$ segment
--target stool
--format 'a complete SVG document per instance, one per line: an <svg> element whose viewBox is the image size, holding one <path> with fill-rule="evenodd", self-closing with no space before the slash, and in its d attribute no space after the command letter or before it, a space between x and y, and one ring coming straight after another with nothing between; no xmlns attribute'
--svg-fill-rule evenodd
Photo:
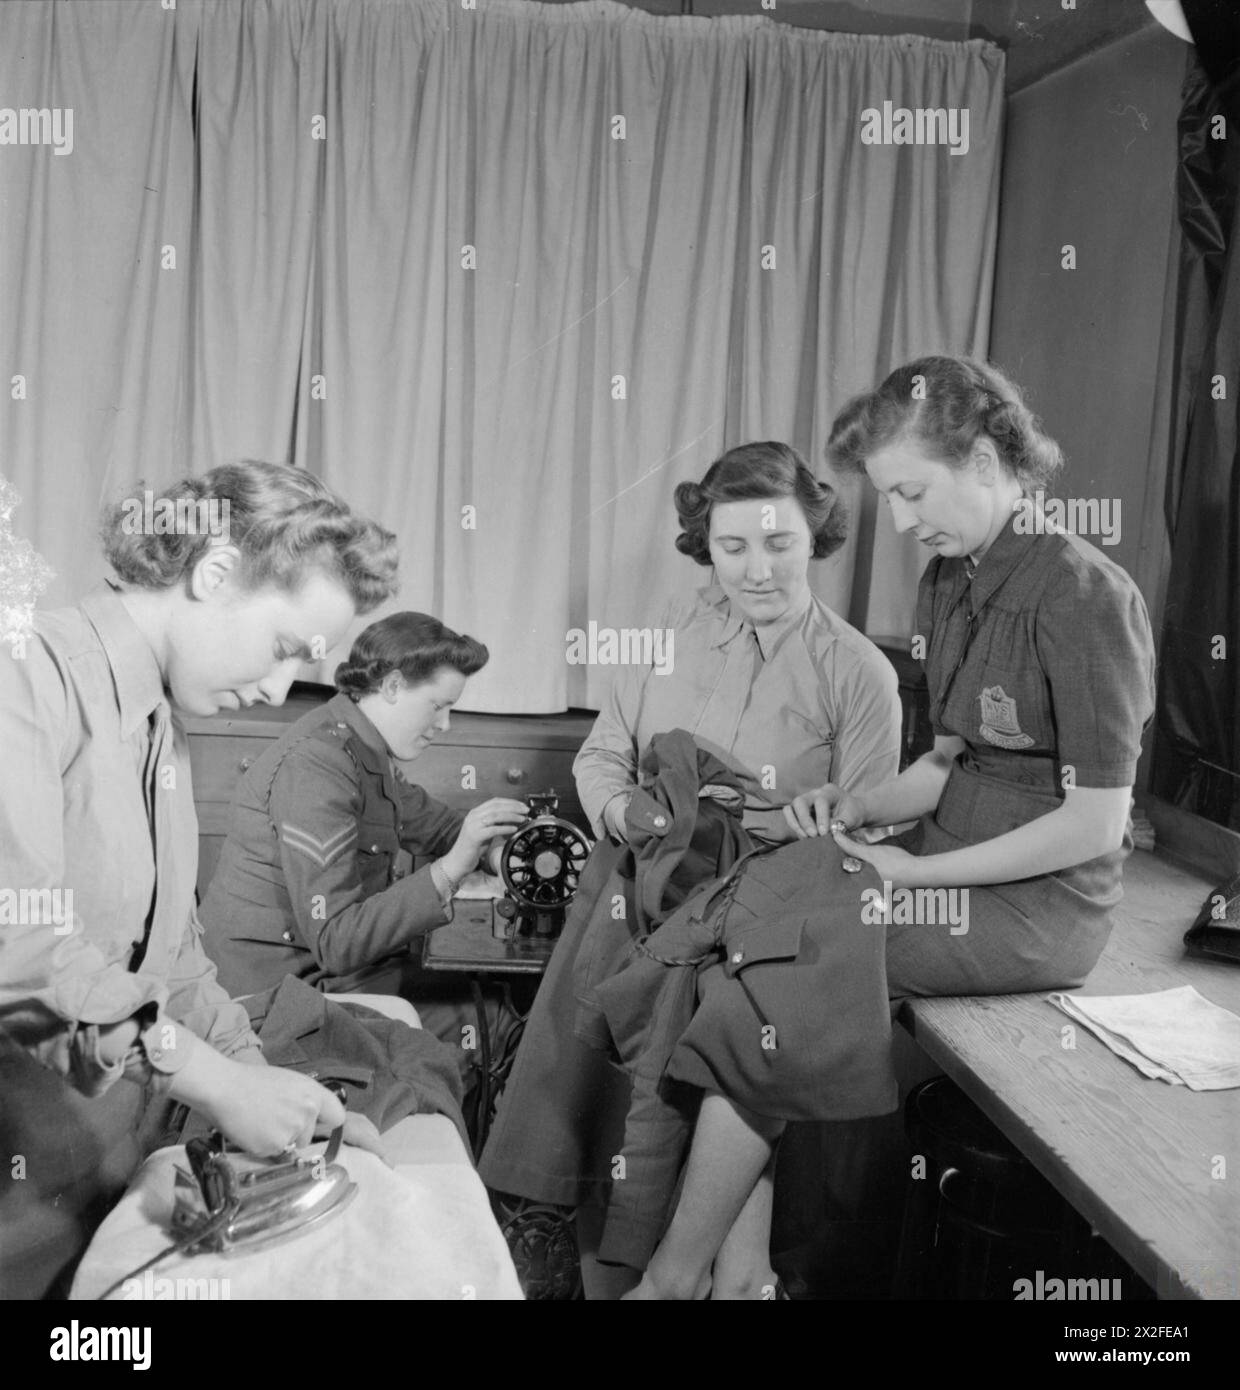
<svg viewBox="0 0 1240 1390"><path fill-rule="evenodd" d="M938 1076L915 1087L906 1101L905 1124L913 1155L925 1159L925 1177L910 1177L893 1291L894 1298L1012 1299L1014 1282L1042 1270L1046 1277L1081 1277L1089 1233L1087 1225L952 1081Z"/></svg>

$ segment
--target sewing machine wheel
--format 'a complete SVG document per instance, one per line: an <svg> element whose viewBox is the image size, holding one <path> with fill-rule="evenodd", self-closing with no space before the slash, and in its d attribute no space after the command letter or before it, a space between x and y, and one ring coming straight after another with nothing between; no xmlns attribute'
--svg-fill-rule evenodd
<svg viewBox="0 0 1240 1390"><path fill-rule="evenodd" d="M538 816L513 834L505 845L500 865L504 886L519 905L535 911L554 911L566 908L575 896L580 874L590 851L589 841L574 825L551 815Z"/></svg>

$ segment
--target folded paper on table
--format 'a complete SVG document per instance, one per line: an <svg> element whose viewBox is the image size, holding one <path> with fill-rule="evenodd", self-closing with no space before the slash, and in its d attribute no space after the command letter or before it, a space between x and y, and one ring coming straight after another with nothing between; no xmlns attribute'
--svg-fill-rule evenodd
<svg viewBox="0 0 1240 1390"><path fill-rule="evenodd" d="M1240 1086L1240 1017L1206 1000L1190 985L1150 993L1125 996L1079 996L1054 993L1048 1001L1085 1026L1115 1052L1147 1076L1198 1090L1222 1089Z"/></svg>

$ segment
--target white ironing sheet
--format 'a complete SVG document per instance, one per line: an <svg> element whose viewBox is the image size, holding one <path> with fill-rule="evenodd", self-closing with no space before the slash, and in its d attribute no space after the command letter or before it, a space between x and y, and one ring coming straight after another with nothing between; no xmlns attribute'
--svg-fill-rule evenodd
<svg viewBox="0 0 1240 1390"><path fill-rule="evenodd" d="M130 1279L110 1296L114 1300L164 1299L399 1300L521 1299L522 1292L505 1242L492 1214L487 1195L452 1121L439 1114L404 1119L383 1136L394 1170L366 1151L344 1146L339 1157L360 1189L348 1208L323 1225L270 1249L223 1255L168 1256L149 1272ZM124 1197L98 1230L79 1267L70 1297L91 1300L168 1245L176 1164L189 1171L183 1146L158 1150L140 1169Z"/></svg>

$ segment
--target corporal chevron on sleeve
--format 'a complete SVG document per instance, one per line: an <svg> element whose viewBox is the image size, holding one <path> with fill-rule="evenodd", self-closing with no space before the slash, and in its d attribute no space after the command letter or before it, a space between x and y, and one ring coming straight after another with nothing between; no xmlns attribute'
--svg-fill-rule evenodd
<svg viewBox="0 0 1240 1390"><path fill-rule="evenodd" d="M291 849L300 852L322 868L326 868L351 847L357 838L357 825L353 823L344 826L335 834L324 839L318 838L305 829L282 821L280 828L282 841Z"/></svg>

